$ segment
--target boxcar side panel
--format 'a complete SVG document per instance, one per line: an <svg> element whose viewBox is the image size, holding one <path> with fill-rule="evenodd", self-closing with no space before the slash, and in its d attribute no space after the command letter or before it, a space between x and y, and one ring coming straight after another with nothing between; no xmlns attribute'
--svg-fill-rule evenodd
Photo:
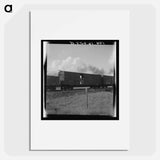
<svg viewBox="0 0 160 160"><path fill-rule="evenodd" d="M59 73L60 79L60 84L63 85L70 86L79 85L80 83L79 73L67 72L63 71L61 71L60 75ZM63 72L63 74L61 73Z"/></svg>
<svg viewBox="0 0 160 160"><path fill-rule="evenodd" d="M84 74L84 85L95 86L100 86L101 84L101 75L96 75L88 74Z"/></svg>
<svg viewBox="0 0 160 160"><path fill-rule="evenodd" d="M47 76L47 80L46 85L49 86L54 86L59 85L59 77L53 76Z"/></svg>
<svg viewBox="0 0 160 160"><path fill-rule="evenodd" d="M114 76L103 76L103 85L113 85L114 83Z"/></svg>

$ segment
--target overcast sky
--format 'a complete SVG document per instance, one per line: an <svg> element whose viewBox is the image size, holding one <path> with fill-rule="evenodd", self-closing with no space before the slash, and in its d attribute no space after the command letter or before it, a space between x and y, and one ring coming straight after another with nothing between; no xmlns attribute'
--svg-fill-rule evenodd
<svg viewBox="0 0 160 160"><path fill-rule="evenodd" d="M65 44L47 44L47 74L50 75L57 75L58 71L61 70L78 72L102 74L113 74L114 58L114 45L85 45Z"/></svg>

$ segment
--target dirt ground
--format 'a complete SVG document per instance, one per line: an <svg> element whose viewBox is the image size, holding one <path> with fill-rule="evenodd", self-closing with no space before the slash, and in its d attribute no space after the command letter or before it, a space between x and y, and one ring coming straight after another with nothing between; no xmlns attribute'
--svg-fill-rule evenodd
<svg viewBox="0 0 160 160"><path fill-rule="evenodd" d="M57 114L70 115L106 115L113 116L114 113L113 108L113 94L112 92L108 92L104 90L95 90L91 89L87 92L84 90L61 91L47 91L46 96L46 111L48 114L59 115Z"/></svg>

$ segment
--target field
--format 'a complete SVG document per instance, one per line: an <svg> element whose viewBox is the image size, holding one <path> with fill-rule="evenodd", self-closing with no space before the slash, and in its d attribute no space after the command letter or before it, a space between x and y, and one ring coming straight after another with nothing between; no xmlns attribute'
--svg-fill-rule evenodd
<svg viewBox="0 0 160 160"><path fill-rule="evenodd" d="M46 110L47 114L54 115L102 115L113 116L114 113L113 108L113 93L108 91L106 91L103 89L88 89L88 91L82 90L61 91L47 91L46 94Z"/></svg>

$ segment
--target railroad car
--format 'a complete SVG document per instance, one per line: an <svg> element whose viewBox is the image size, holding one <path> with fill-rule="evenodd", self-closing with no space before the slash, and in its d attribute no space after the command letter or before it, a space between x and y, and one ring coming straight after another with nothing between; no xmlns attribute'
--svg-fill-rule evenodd
<svg viewBox="0 0 160 160"><path fill-rule="evenodd" d="M60 87L63 90L69 89L73 89L73 87L82 87L99 88L107 88L109 86L113 86L114 82L114 78L113 76L105 75L92 74L82 73L73 72L65 71L59 71L58 76L47 76L47 84L46 84L48 89L51 89L56 90L56 87Z"/></svg>
<svg viewBox="0 0 160 160"><path fill-rule="evenodd" d="M57 76L47 76L47 79L46 84L47 90L55 90L56 88L57 85L58 87L59 83L59 77Z"/></svg>
<svg viewBox="0 0 160 160"><path fill-rule="evenodd" d="M103 86L112 86L114 83L114 77L112 76L107 75L103 75L102 80Z"/></svg>
<svg viewBox="0 0 160 160"><path fill-rule="evenodd" d="M82 73L72 72L64 71L60 71L59 74L59 80L60 84L62 87L63 88L68 88L72 89L74 87L83 87L87 86L94 87L100 87L102 84L101 75L91 74Z"/></svg>

